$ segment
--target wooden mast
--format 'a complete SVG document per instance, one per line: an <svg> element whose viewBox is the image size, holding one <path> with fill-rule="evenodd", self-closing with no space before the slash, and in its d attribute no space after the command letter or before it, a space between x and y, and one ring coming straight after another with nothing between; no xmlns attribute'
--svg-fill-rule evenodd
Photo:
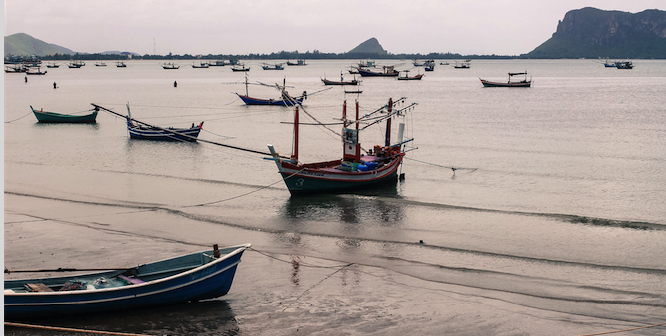
<svg viewBox="0 0 666 336"><path fill-rule="evenodd" d="M299 107L297 106L295 107L294 122L294 151L291 157L292 160L298 161L299 136Z"/></svg>
<svg viewBox="0 0 666 336"><path fill-rule="evenodd" d="M389 118L387 119L387 123L385 139L385 146L390 146L391 126L391 121L392 117L390 117L392 110L393 105L392 98L390 98L388 104L388 112Z"/></svg>

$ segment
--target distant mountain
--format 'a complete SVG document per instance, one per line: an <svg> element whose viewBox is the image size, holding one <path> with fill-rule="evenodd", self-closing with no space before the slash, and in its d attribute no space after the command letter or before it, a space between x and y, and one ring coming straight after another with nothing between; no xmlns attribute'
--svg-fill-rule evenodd
<svg viewBox="0 0 666 336"><path fill-rule="evenodd" d="M356 47L348 52L348 54L376 54L382 56L389 53L383 49L376 38L373 37L364 42L360 44Z"/></svg>
<svg viewBox="0 0 666 336"><path fill-rule="evenodd" d="M581 9L569 11L558 24L557 29L551 38L526 55L520 55L530 58L598 58L633 59L666 58L666 11L656 10L647 10L635 14L618 11L608 11L587 7Z"/></svg>
<svg viewBox="0 0 666 336"><path fill-rule="evenodd" d="M54 44L50 44L30 36L24 33L19 33L4 37L4 55L33 55L40 56L51 55L56 53L73 55L75 52L71 50Z"/></svg>

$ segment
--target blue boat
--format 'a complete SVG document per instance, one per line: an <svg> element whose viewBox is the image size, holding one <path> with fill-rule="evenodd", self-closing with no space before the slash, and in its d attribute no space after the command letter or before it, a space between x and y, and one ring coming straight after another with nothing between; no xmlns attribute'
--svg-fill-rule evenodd
<svg viewBox="0 0 666 336"><path fill-rule="evenodd" d="M248 93L248 86L250 84L246 75L245 79L246 95L235 93L246 105L265 105L284 106L288 106L301 105L304 100L307 99L307 94L305 90L301 96L295 97L292 96L285 90L286 86L286 78L283 82L283 85L275 84L274 86L261 83L261 85L266 86L277 88L280 92L281 96L280 99L265 99L250 97Z"/></svg>
<svg viewBox="0 0 666 336"><path fill-rule="evenodd" d="M103 272L53 278L43 278L5 281L4 304L5 320L30 318L38 316L85 314L92 312L116 310L210 299L225 295L230 290L235 273L243 252L251 246L250 243L218 249L214 244L214 249L190 254L129 268L104 270ZM12 271L5 269L5 273L57 271L62 272L82 271L75 269Z"/></svg>

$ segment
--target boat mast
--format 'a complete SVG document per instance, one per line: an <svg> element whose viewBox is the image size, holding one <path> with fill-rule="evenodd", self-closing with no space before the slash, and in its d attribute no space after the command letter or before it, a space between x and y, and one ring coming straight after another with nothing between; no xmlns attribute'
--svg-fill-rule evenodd
<svg viewBox="0 0 666 336"><path fill-rule="evenodd" d="M390 117L392 110L393 105L392 98L389 98L388 107L388 112L389 118L387 119L387 123L385 139L385 146L390 146L391 126L391 121L392 117Z"/></svg>
<svg viewBox="0 0 666 336"><path fill-rule="evenodd" d="M359 120L359 104L357 99L356 101L356 125L355 129L348 128L349 124L346 118L346 100L343 106L343 120L344 125L343 132L343 143L344 149L343 156L344 160L349 161L356 162L360 162L361 156L361 147L358 140L359 126L358 118Z"/></svg>
<svg viewBox="0 0 666 336"><path fill-rule="evenodd" d="M295 107L294 122L294 140L293 149L294 147L293 153L291 157L291 159L297 162L298 162L298 158L299 136L299 107L297 106Z"/></svg>

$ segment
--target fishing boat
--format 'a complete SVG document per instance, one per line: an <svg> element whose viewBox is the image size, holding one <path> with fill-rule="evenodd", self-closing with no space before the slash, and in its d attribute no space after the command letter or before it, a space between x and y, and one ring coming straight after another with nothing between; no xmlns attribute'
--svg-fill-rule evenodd
<svg viewBox="0 0 666 336"><path fill-rule="evenodd" d="M8 73L25 73L29 69L21 64L14 64L10 66L5 66L5 72Z"/></svg>
<svg viewBox="0 0 666 336"><path fill-rule="evenodd" d="M353 80L349 81L345 81L343 76L341 74L341 80L339 81L335 81L329 80L325 78L322 79L320 78L322 82L326 85L357 85L361 82L355 78Z"/></svg>
<svg viewBox="0 0 666 336"><path fill-rule="evenodd" d="M80 68L84 66L85 66L85 62L81 61L77 61L71 60L68 65L69 68Z"/></svg>
<svg viewBox="0 0 666 336"><path fill-rule="evenodd" d="M42 123L96 123L96 117L98 113L97 109L86 111L84 112L90 112L83 115L77 114L64 114L52 112L47 112L42 109L36 111L31 105L30 107L38 121Z"/></svg>
<svg viewBox="0 0 666 336"><path fill-rule="evenodd" d="M46 68L59 68L59 65L54 62L53 62L50 64L45 65L48 67Z"/></svg>
<svg viewBox="0 0 666 336"><path fill-rule="evenodd" d="M397 180L398 169L405 154L403 145L413 139L403 140L404 130L404 123L399 124L398 138L396 143L391 144L391 122L393 118L404 115L407 111L411 110L415 103L400 109L394 109L394 104L391 98L386 105L360 118L358 101L356 101L356 117L352 120L347 119L347 105L345 100L342 111L342 134L343 154L342 159L312 163L299 163L299 106L295 106L294 121L294 129L293 152L290 158L286 159L278 154L272 145L268 145L269 150L287 187L292 195L312 193L333 193L364 189L386 184L394 184ZM386 120L385 140L383 145L377 145L363 153L359 138L360 131ZM403 103L407 98L401 98L395 103ZM361 127L362 122L365 126Z"/></svg>
<svg viewBox="0 0 666 336"><path fill-rule="evenodd" d="M204 62L201 62L199 65L193 64L192 65L193 68L209 68L209 64Z"/></svg>
<svg viewBox="0 0 666 336"><path fill-rule="evenodd" d="M95 66L100 67L105 67L107 66L106 63L102 62L97 62L96 61Z"/></svg>
<svg viewBox="0 0 666 336"><path fill-rule="evenodd" d="M284 70L284 68L283 63L276 64L272 65L265 63L260 66L264 69L262 70Z"/></svg>
<svg viewBox="0 0 666 336"><path fill-rule="evenodd" d="M126 67L126 65L123 61L120 61L116 62L116 67L124 67L122 68Z"/></svg>
<svg viewBox="0 0 666 336"><path fill-rule="evenodd" d="M395 70L393 66L383 66L381 72L373 71L365 69L359 68L358 72L361 76L366 77L396 77L399 75L399 71Z"/></svg>
<svg viewBox="0 0 666 336"><path fill-rule="evenodd" d="M420 80L422 79L424 75L422 74L418 74L414 76L409 76L408 74L409 70L405 70L405 76L398 76L397 79L400 80Z"/></svg>
<svg viewBox="0 0 666 336"><path fill-rule="evenodd" d="M618 69L633 69L633 65L631 61L617 61L619 62L615 62L615 67Z"/></svg>
<svg viewBox="0 0 666 336"><path fill-rule="evenodd" d="M301 105L304 100L307 99L307 94L304 90L301 96L294 97L289 94L286 90L286 86L283 81L283 85L275 84L274 86L261 83L259 84L262 85L276 88L280 91L281 99L265 99L250 97L248 91L248 84L249 86L247 75L245 81L246 91L246 95L235 93L246 105L263 105L286 106Z"/></svg>
<svg viewBox="0 0 666 336"><path fill-rule="evenodd" d="M46 75L47 73L47 71L44 71L42 72L40 67L35 68L37 69L33 68L29 68L27 72L26 70L26 75Z"/></svg>
<svg viewBox="0 0 666 336"><path fill-rule="evenodd" d="M243 63L243 65L239 67L240 66L236 66L238 65L232 67L231 70L235 72L246 72L250 71L250 67L247 67L247 69Z"/></svg>
<svg viewBox="0 0 666 336"><path fill-rule="evenodd" d="M299 59L295 62L293 62L287 61L287 65L290 66L305 66L307 65L303 59Z"/></svg>
<svg viewBox="0 0 666 336"><path fill-rule="evenodd" d="M221 248L214 244L213 249L127 268L85 269L62 268L51 270L24 270L12 271L5 268L5 273L31 272L57 272L98 271L94 273L88 273L68 276L19 280L5 280L4 295L4 312L5 320L30 318L38 316L50 316L80 314L84 315L93 312L120 310L142 307L189 302L216 298L229 293L242 253L252 245L245 244Z"/></svg>
<svg viewBox="0 0 666 336"><path fill-rule="evenodd" d="M149 125L146 124L132 118L129 106L129 103L127 106L128 114L126 117L127 123L127 127L130 137L130 138L137 139L163 141L196 141L199 134L202 128L203 121L198 125L192 124L191 128L177 128L171 127L165 128Z"/></svg>
<svg viewBox="0 0 666 336"><path fill-rule="evenodd" d="M459 69L467 69L471 68L471 65L469 61L465 61L463 62L456 62L454 66L454 68Z"/></svg>
<svg viewBox="0 0 666 336"><path fill-rule="evenodd" d="M162 65L163 69L179 69L179 66L174 63L165 63Z"/></svg>
<svg viewBox="0 0 666 336"><path fill-rule="evenodd" d="M531 75L529 81L527 78L528 72L522 72L520 73L508 73L509 77L507 82L494 82L482 79L480 79L484 87L530 87L532 82ZM519 81L511 81L512 76L519 76L524 75L524 79Z"/></svg>

